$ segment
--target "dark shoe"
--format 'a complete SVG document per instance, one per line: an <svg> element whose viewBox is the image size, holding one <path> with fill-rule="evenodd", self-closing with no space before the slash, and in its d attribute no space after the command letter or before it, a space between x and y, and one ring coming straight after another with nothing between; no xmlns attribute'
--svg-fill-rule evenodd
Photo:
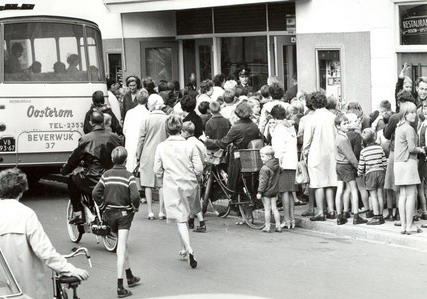
<svg viewBox="0 0 427 299"><path fill-rule="evenodd" d="M342 225L348 222L347 221L347 220L343 214L339 214L337 218L337 225Z"/></svg>
<svg viewBox="0 0 427 299"><path fill-rule="evenodd" d="M423 228L427 228L427 224L422 224L421 227Z"/></svg>
<svg viewBox="0 0 427 299"><path fill-rule="evenodd" d="M328 212L326 218L329 219L336 219L336 212L334 211L330 211L332 212Z"/></svg>
<svg viewBox="0 0 427 299"><path fill-rule="evenodd" d="M318 216L314 216L310 218L310 221L326 221L326 216L324 215L316 215Z"/></svg>
<svg viewBox="0 0 427 299"><path fill-rule="evenodd" d="M84 224L84 221L82 217L80 216L76 216L70 220L69 223L69 224L76 225L80 225Z"/></svg>
<svg viewBox="0 0 427 299"><path fill-rule="evenodd" d="M389 221L394 221L395 220L392 214L390 212L387 216L387 217L384 218L384 220Z"/></svg>
<svg viewBox="0 0 427 299"><path fill-rule="evenodd" d="M419 221L420 217L419 219L419 215L414 215L413 218L414 223L415 221Z"/></svg>
<svg viewBox="0 0 427 299"><path fill-rule="evenodd" d="M118 288L117 291L118 298L122 298L127 297L132 295L132 293L128 290L124 288Z"/></svg>
<svg viewBox="0 0 427 299"><path fill-rule="evenodd" d="M366 212L366 218L370 218L374 217L374 215L373 211L370 210Z"/></svg>
<svg viewBox="0 0 427 299"><path fill-rule="evenodd" d="M400 217L399 213L396 213L395 218L394 216L395 220L396 221L400 221Z"/></svg>
<svg viewBox="0 0 427 299"><path fill-rule="evenodd" d="M195 230L194 228L194 232L197 232L202 233L206 232L206 225L202 225L204 226L197 226ZM194 227L194 224L193 225Z"/></svg>
<svg viewBox="0 0 427 299"><path fill-rule="evenodd" d="M351 218L350 212L345 212L344 211L343 216L347 219Z"/></svg>
<svg viewBox="0 0 427 299"><path fill-rule="evenodd" d="M190 218L188 221L188 225L189 229L194 229L194 218Z"/></svg>
<svg viewBox="0 0 427 299"><path fill-rule="evenodd" d="M133 278L127 280L128 284L129 287L133 287L140 284L141 280L141 278L136 276L131 277Z"/></svg>
<svg viewBox="0 0 427 299"><path fill-rule="evenodd" d="M420 217L422 220L427 220L427 212L423 212Z"/></svg>
<svg viewBox="0 0 427 299"><path fill-rule="evenodd" d="M197 262L194 258L194 252L193 254L189 253L189 262L192 269L193 267L193 269L197 267Z"/></svg>
<svg viewBox="0 0 427 299"><path fill-rule="evenodd" d="M315 215L314 211L307 210L301 214L303 217L311 217L315 216Z"/></svg>
<svg viewBox="0 0 427 299"><path fill-rule="evenodd" d="M381 223L380 218L378 217L374 217L369 221L368 220L367 225L380 225Z"/></svg>
<svg viewBox="0 0 427 299"><path fill-rule="evenodd" d="M365 224L369 221L365 219L364 219L358 215L356 217L356 214L353 218L353 224L356 225L361 224Z"/></svg>
<svg viewBox="0 0 427 299"><path fill-rule="evenodd" d="M380 224L385 224L385 220L383 216L381 216L383 215L379 216Z"/></svg>

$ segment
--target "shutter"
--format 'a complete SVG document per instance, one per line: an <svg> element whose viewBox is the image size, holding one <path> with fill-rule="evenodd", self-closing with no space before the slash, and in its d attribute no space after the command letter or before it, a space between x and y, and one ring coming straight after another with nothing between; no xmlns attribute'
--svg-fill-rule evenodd
<svg viewBox="0 0 427 299"><path fill-rule="evenodd" d="M215 33L226 33L247 32L266 31L266 8L265 4L257 4L259 5L230 6L220 7L214 8L215 24Z"/></svg>
<svg viewBox="0 0 427 299"><path fill-rule="evenodd" d="M212 12L211 8L205 8L203 9L180 10L176 12L177 20L177 35L207 34L212 33L212 16L211 12Z"/></svg>

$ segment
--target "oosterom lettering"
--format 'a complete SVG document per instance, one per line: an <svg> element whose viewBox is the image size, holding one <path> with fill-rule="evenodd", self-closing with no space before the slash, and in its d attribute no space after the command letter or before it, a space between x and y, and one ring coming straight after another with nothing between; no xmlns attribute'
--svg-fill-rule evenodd
<svg viewBox="0 0 427 299"><path fill-rule="evenodd" d="M28 138L29 143L30 142L35 141L60 141L62 140L67 141L74 140L73 135L73 133L47 133L43 134L37 133L27 134Z"/></svg>
<svg viewBox="0 0 427 299"><path fill-rule="evenodd" d="M59 117L68 118L73 117L73 111L71 110L61 110L63 109L58 110L54 108L47 107L43 109L37 109L32 105L28 107L27 114L28 117Z"/></svg>

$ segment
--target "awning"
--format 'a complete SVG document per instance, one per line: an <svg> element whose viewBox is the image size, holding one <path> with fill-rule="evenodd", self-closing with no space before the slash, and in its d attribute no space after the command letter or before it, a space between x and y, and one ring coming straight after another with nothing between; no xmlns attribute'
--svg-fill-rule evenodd
<svg viewBox="0 0 427 299"><path fill-rule="evenodd" d="M254 0L103 0L108 9L112 12L117 13L148 12L157 11L165 11L178 10L225 6L244 5L262 3L292 2L301 2L307 0L270 0L266 1Z"/></svg>

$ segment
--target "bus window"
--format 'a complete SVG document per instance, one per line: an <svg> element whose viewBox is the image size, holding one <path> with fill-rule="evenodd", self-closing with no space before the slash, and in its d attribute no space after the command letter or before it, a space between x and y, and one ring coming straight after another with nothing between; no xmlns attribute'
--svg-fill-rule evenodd
<svg viewBox="0 0 427 299"><path fill-rule="evenodd" d="M5 82L16 82L25 81L29 83L34 82L60 82L65 81L70 82L81 81L88 82L89 80L85 54L85 45L83 36L83 26L63 23L47 22L34 22L28 23L5 24L4 29L4 38L6 42L6 53L4 61L5 78ZM91 42L95 51L100 51L100 43ZM92 29L94 37L99 37L99 33L96 30ZM99 75L99 81L103 77Z"/></svg>
<svg viewBox="0 0 427 299"><path fill-rule="evenodd" d="M101 38L98 32L91 28L87 27L86 31L87 35L88 52L89 58L89 70L92 77L92 81L104 81L105 72L102 67L103 66L102 55L101 42Z"/></svg>

